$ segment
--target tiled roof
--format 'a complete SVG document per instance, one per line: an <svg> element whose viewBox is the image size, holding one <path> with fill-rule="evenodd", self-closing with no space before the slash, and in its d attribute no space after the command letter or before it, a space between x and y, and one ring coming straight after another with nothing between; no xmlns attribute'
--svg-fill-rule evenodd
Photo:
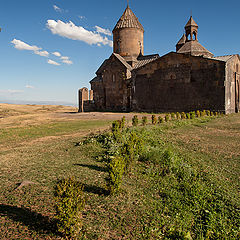
<svg viewBox="0 0 240 240"><path fill-rule="evenodd" d="M227 62L228 60L234 56L236 55L226 55L224 56L219 56L213 57L213 59Z"/></svg>
<svg viewBox="0 0 240 240"><path fill-rule="evenodd" d="M190 41L186 42L177 52L180 53L190 54L192 55L199 56L203 55L205 57L212 57L213 55L212 53L205 48L197 41Z"/></svg>
<svg viewBox="0 0 240 240"><path fill-rule="evenodd" d="M128 64L125 59L118 54L114 53L112 54L119 59L119 60L125 67L131 71L132 69L131 65Z"/></svg>
<svg viewBox="0 0 240 240"><path fill-rule="evenodd" d="M185 28L190 26L194 26L198 27L198 26L194 20L193 21L192 15L189 20L185 26Z"/></svg>
<svg viewBox="0 0 240 240"><path fill-rule="evenodd" d="M183 44L186 42L186 35L184 33L183 35L179 41L178 41L177 45L180 44L178 45Z"/></svg>
<svg viewBox="0 0 240 240"><path fill-rule="evenodd" d="M157 54L153 54L155 55L150 55L142 56L138 58L137 59L137 63L134 65L134 69L140 68L141 67L159 58L159 55Z"/></svg>
<svg viewBox="0 0 240 240"><path fill-rule="evenodd" d="M117 23L113 31L117 29L128 28L136 28L141 30L144 31L143 27L139 21L138 20L138 19L129 7L128 5L123 14Z"/></svg>

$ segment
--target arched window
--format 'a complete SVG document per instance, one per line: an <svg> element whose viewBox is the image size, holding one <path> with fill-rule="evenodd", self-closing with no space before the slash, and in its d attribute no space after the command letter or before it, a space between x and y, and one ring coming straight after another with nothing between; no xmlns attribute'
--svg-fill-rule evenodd
<svg viewBox="0 0 240 240"><path fill-rule="evenodd" d="M197 35L195 31L193 33L194 39L192 40L196 40L197 38L196 37Z"/></svg>

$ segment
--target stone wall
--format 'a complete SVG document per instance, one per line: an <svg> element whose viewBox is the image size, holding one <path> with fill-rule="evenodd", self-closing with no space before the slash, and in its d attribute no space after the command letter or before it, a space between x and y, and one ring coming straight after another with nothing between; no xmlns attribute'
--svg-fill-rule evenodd
<svg viewBox="0 0 240 240"><path fill-rule="evenodd" d="M226 113L230 113L239 112L240 107L239 98L239 92L240 72L240 62L239 57L235 55L227 61L226 66L226 79L225 88L226 86L225 93L225 99Z"/></svg>
<svg viewBox="0 0 240 240"><path fill-rule="evenodd" d="M127 59L128 55L130 57L137 57L140 53L140 48L142 52L143 55L144 51L144 35L143 31L138 29L132 28L125 28L127 29L122 29L114 31L113 36L113 41L114 43L113 48L113 52L116 53L120 54L122 56Z"/></svg>
<svg viewBox="0 0 240 240"><path fill-rule="evenodd" d="M94 93L94 101L98 110L115 111L123 111L127 109L130 104L127 96L128 92L127 87L127 78L129 77L129 73L125 66L118 60L113 56L109 59L108 63L99 77L100 80L91 82L91 88Z"/></svg>
<svg viewBox="0 0 240 240"><path fill-rule="evenodd" d="M224 85L225 77L225 62L222 62L201 57L195 57L188 55L175 53L173 52L164 56L153 62L146 65L133 74L134 75L132 83L132 99L131 106L133 111L161 112L172 111L185 111L209 109L216 111L225 111L225 89Z"/></svg>

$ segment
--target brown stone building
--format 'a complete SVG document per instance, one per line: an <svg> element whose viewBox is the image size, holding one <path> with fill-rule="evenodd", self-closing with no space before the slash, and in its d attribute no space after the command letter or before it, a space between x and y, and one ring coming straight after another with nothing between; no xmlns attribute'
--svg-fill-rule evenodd
<svg viewBox="0 0 240 240"><path fill-rule="evenodd" d="M105 60L96 73L96 77L90 81L91 87L91 98L86 92L86 88L79 89L79 111L101 110L104 111L142 111L151 112L184 111L199 110L208 109L214 111L221 111L227 113L239 112L240 105L239 101L240 61L239 54L216 57L198 42L198 26L191 16L185 27L185 33L176 45L176 52L171 52L161 57L157 54L151 55L144 55L144 29L128 5L126 9L113 30L113 53L109 58Z"/></svg>

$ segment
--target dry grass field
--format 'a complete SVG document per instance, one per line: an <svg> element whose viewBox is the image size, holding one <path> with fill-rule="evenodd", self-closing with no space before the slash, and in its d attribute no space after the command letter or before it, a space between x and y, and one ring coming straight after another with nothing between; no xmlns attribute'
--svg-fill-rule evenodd
<svg viewBox="0 0 240 240"><path fill-rule="evenodd" d="M85 191L87 199L84 220L87 226L87 239L155 239L143 235L145 225L142 223L145 213L149 214L152 210L147 208L144 204L144 194L147 183L139 178L139 169L123 182L123 192L119 197L113 198L104 196L106 171L104 163L96 160L97 156L103 154L101 146L88 144L83 146L76 146L78 142L89 134L97 133L110 128L112 120L120 119L124 114L131 125L130 120L135 113L77 113L77 108L60 106L19 105L0 104L0 239L62 239L50 226L55 213L53 195L53 189L57 180L69 176L74 176L85 184ZM191 164L194 168L207 174L209 179L215 183L224 193L227 200L239 208L240 174L240 114L234 114L225 117L190 121L180 121L165 123L161 127L148 125L147 128L156 133L156 137L167 145L169 144ZM19 188L20 184L29 181L33 183ZM150 119L150 114L138 114L139 117L146 115Z"/></svg>

